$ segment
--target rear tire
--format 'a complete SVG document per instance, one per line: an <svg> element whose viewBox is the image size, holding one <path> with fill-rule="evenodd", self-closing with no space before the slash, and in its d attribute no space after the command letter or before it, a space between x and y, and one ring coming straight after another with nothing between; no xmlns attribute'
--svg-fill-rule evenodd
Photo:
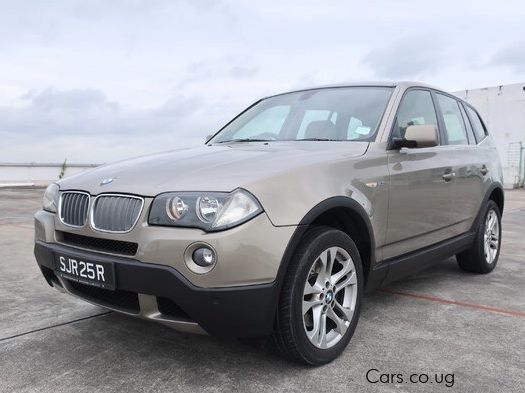
<svg viewBox="0 0 525 393"><path fill-rule="evenodd" d="M309 365L322 365L335 359L345 349L355 330L359 316L364 281L361 258L354 242L344 232L326 227L315 227L309 230L300 244L291 262L286 275L279 303L274 334L274 339L281 353L292 360Z"/></svg>
<svg viewBox="0 0 525 393"><path fill-rule="evenodd" d="M501 246L501 214L498 206L494 201L489 200L486 206L481 219L478 224L475 239L471 247L467 250L456 255L458 264L463 270L474 273L485 274L490 272L496 267L499 257Z"/></svg>

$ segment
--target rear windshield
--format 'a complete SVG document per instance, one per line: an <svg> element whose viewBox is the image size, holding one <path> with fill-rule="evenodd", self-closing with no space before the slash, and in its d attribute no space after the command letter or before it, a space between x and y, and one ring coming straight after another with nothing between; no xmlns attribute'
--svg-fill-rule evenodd
<svg viewBox="0 0 525 393"><path fill-rule="evenodd" d="M222 129L211 141L213 143L255 141L296 141L307 140L322 141L326 140L343 141L374 141L381 119L394 88L386 87L346 87L344 88L327 88L297 92L275 96L262 100L248 109Z"/></svg>

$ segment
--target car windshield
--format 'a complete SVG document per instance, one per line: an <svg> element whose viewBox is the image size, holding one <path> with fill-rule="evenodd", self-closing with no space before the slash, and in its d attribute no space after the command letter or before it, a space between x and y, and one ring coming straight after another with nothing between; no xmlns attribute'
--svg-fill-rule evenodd
<svg viewBox="0 0 525 393"><path fill-rule="evenodd" d="M215 143L238 142L295 141L373 141L383 114L393 89L388 87L364 87L355 87L322 88L279 95L262 100L246 110L224 127L210 142Z"/></svg>

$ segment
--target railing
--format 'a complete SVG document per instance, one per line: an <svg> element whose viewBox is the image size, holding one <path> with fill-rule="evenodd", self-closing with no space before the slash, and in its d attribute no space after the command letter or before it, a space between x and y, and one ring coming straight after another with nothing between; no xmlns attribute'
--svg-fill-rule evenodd
<svg viewBox="0 0 525 393"><path fill-rule="evenodd" d="M34 184L45 184L59 179L60 175L64 177L73 175L85 170L99 166L99 164L51 163L0 163L0 186L4 183L8 183L17 184L21 183Z"/></svg>
<svg viewBox="0 0 525 393"><path fill-rule="evenodd" d="M508 172L510 176L512 176L514 188L523 188L525 181L525 144L522 142L513 142L508 144L507 157Z"/></svg>

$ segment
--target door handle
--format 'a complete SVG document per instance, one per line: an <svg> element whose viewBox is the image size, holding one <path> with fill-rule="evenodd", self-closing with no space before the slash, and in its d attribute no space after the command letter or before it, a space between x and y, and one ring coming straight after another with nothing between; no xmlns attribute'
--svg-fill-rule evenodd
<svg viewBox="0 0 525 393"><path fill-rule="evenodd" d="M480 173L484 176L488 173L489 169L485 166L487 165L483 165L480 169Z"/></svg>
<svg viewBox="0 0 525 393"><path fill-rule="evenodd" d="M448 182L452 180L455 175L455 173L453 172L448 172L444 174L443 173L442 177L445 182Z"/></svg>

